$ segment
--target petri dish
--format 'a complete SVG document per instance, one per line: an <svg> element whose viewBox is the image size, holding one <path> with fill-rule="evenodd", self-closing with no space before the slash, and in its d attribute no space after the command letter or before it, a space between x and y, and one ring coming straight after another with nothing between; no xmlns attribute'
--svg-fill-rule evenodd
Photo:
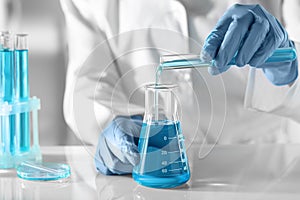
<svg viewBox="0 0 300 200"><path fill-rule="evenodd" d="M16 169L18 177L26 180L39 181L50 181L57 180L69 177L71 173L70 166L66 164L61 163L41 162L22 162L22 163L18 165Z"/></svg>

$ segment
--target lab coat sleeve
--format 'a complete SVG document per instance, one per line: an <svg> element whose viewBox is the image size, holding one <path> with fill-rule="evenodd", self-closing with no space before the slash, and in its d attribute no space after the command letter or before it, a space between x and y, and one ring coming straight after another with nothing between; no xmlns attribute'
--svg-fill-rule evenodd
<svg viewBox="0 0 300 200"><path fill-rule="evenodd" d="M267 80L262 71L251 67L248 79L248 83L245 98L245 107L251 109L262 112L265 112L289 118L295 121L300 123L300 101L299 103L300 95L300 88L299 77L292 86L274 86Z"/></svg>
<svg viewBox="0 0 300 200"><path fill-rule="evenodd" d="M248 108L253 109L257 111L266 112L277 115L289 118L296 122L300 123L300 80L299 76L294 83L290 87L289 85L283 86L275 86L270 83L266 78L261 70L253 68L251 68L248 79L248 86L246 91L245 100L245 106ZM300 31L299 27L300 15L299 11L300 7L300 4L298 0L290 0L284 2L283 9L283 16L284 22L290 38L292 40L295 42L297 53L298 51L298 60L299 62L300 42ZM299 63L298 66L299 69Z"/></svg>
<svg viewBox="0 0 300 200"><path fill-rule="evenodd" d="M116 11L118 1L113 0L109 1L92 1L70 0L61 0L61 5L65 16L66 24L66 31L68 42L68 64L64 102L64 114L66 122L80 140L85 144L97 144L99 134L112 119L116 115L126 115L124 103L128 102L121 88L114 88L113 86L122 76L118 67L118 63L114 62L114 57L108 38L112 37L115 28L110 26L110 22L118 20L118 16L113 16ZM134 111L131 110L131 114L135 114L141 111L139 107ZM112 104L112 95L114 99ZM118 24L116 22L111 24Z"/></svg>

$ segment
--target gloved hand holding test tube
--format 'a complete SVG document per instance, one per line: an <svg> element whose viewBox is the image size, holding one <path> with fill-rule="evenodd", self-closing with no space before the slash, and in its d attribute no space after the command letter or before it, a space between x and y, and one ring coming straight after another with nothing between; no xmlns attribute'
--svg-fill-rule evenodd
<svg viewBox="0 0 300 200"><path fill-rule="evenodd" d="M204 67L209 67L214 66L214 59L210 62L208 62L201 60L200 55L186 54L179 54L175 55L167 55L161 56L160 64L159 68L161 69L159 70L181 69L187 68ZM296 59L297 58L297 54L295 49L293 48L277 48L273 53L265 62L266 63L283 62L290 62ZM235 59L237 57L233 57L231 61L227 64L230 65L234 65L236 64ZM267 67L272 67L272 65L268 65Z"/></svg>

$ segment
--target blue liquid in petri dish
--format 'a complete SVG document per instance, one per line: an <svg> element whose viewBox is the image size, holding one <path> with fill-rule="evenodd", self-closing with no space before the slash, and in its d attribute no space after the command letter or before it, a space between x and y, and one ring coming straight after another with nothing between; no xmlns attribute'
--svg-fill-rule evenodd
<svg viewBox="0 0 300 200"><path fill-rule="evenodd" d="M144 186L156 188L171 188L176 187L185 183L190 179L190 173L184 143L184 139L181 131L180 122L176 122L167 120L169 121L156 121L149 124L143 123L141 134L139 141L140 163L134 167L132 175L135 181Z"/></svg>
<svg viewBox="0 0 300 200"><path fill-rule="evenodd" d="M26 180L37 181L53 181L65 178L68 178L71 174L71 170L69 165L61 163L57 163L41 162L43 163L35 162L22 162L22 163L18 165L16 169L18 177Z"/></svg>

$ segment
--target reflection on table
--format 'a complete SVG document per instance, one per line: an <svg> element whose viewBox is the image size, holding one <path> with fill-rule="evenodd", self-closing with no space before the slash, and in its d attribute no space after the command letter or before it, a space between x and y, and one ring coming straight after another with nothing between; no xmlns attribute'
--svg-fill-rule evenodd
<svg viewBox="0 0 300 200"><path fill-rule="evenodd" d="M300 182L300 145L220 145L213 148L210 146L205 146L200 149L200 145L194 145L187 150L192 174L191 180L186 184L178 188L172 189L154 189L141 186L134 182L130 175L124 176L105 176L97 173L94 167L94 159L93 161L94 149L91 147L75 146L59 147L46 147L42 148L45 161L67 163L71 166L72 174L70 178L59 181L41 182L28 181L17 178L14 170L0 170L0 199L95 199L107 200L112 199L118 199L122 200L133 199L141 200L152 199L170 199L174 200L195 199L293 199L299 199L300 193L298 186Z"/></svg>

